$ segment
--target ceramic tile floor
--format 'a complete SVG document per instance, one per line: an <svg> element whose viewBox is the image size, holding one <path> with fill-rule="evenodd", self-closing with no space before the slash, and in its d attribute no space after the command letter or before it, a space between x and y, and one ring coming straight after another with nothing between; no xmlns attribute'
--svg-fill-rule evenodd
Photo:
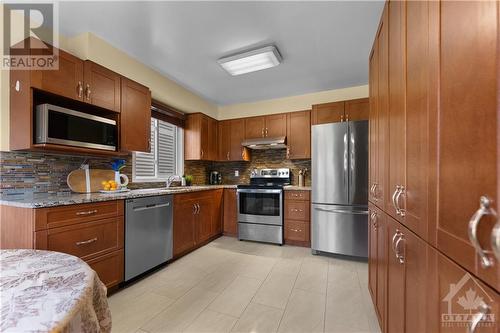
<svg viewBox="0 0 500 333"><path fill-rule="evenodd" d="M279 332L380 332L367 286L367 263L323 256L312 256L310 249L290 246L279 246L239 241L234 238L222 237L171 264L159 271L116 293L109 298L113 321L113 332Z"/></svg>

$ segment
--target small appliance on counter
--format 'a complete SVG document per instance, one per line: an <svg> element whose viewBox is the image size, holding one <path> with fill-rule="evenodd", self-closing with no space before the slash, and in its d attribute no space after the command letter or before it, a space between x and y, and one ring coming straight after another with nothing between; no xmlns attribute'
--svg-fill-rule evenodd
<svg viewBox="0 0 500 333"><path fill-rule="evenodd" d="M209 184L212 185L218 185L222 184L222 175L217 171L211 171L210 173L209 180Z"/></svg>
<svg viewBox="0 0 500 333"><path fill-rule="evenodd" d="M279 169L255 169L251 172L249 185L237 185L238 234L239 240L248 240L278 244L283 245L283 224L284 220L283 207L283 187L290 184L290 170L286 168Z"/></svg>

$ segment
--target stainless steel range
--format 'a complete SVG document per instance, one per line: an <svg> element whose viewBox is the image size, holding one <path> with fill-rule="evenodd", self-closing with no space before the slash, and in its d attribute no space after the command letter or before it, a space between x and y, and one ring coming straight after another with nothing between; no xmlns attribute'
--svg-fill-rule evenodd
<svg viewBox="0 0 500 333"><path fill-rule="evenodd" d="M250 185L239 185L237 189L238 221L238 238L241 240L248 240L279 244L283 244L283 187L290 184L290 170L286 168L279 169L254 169L250 175Z"/></svg>

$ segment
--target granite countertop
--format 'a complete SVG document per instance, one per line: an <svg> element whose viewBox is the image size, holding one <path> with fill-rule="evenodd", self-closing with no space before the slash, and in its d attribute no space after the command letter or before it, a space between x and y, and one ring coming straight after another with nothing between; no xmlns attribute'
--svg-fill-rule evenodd
<svg viewBox="0 0 500 333"><path fill-rule="evenodd" d="M0 205L28 208L39 208L59 206L97 202L135 198L159 195L174 194L193 192L216 189L227 188L236 188L237 185L204 185L200 186L179 187L167 188L137 189L126 192L114 194L92 193L74 193L38 195L37 196L29 195L24 196L22 195L11 198L0 198ZM284 190L297 190L310 191L312 187L285 186Z"/></svg>
<svg viewBox="0 0 500 333"><path fill-rule="evenodd" d="M182 187L147 189L138 189L116 194L90 193L51 194L36 196L17 196L14 198L0 198L0 205L12 206L26 208L39 208L59 206L77 204L97 202L135 198L159 195L173 194L193 192L225 188L236 188L236 185L207 185L203 186L196 186Z"/></svg>

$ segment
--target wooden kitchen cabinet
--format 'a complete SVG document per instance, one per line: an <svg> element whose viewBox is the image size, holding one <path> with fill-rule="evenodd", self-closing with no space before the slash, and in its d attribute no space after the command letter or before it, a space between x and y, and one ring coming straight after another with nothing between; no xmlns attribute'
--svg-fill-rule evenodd
<svg viewBox="0 0 500 333"><path fill-rule="evenodd" d="M354 121L369 120L369 98L361 98L359 99L349 100L345 101L344 114L346 121Z"/></svg>
<svg viewBox="0 0 500 333"><path fill-rule="evenodd" d="M201 113L188 114L186 120L186 125L184 129L184 136L185 140L184 149L185 160L203 160L212 161L217 160L218 143L217 136L218 129L217 128L217 121Z"/></svg>
<svg viewBox="0 0 500 333"><path fill-rule="evenodd" d="M224 189L223 194L224 194L223 199L223 231L224 235L237 236L238 232L238 215L237 198L237 194L236 189Z"/></svg>
<svg viewBox="0 0 500 333"><path fill-rule="evenodd" d="M484 254L483 260L469 238L468 230L472 216L480 209L482 201L485 212L500 211L500 160L499 156L500 148L499 136L500 126L498 81L499 77L499 5L498 1L450 2L442 1L436 12L441 15L435 24L439 24L433 29L439 32L440 49L431 53L436 57L430 60L440 66L435 72L439 74L439 105L437 109L438 124L437 131L437 151L439 152L435 166L437 168L436 191L438 212L435 221L431 220L431 233L435 233L436 242L439 250L500 292L500 262L490 254ZM491 237L492 229L497 219L490 216L483 216L477 226L477 239L482 249L486 251L491 250Z"/></svg>
<svg viewBox="0 0 500 333"><path fill-rule="evenodd" d="M245 139L261 138L268 137L275 137L286 136L286 114L277 114L273 115L263 116L244 118L245 122Z"/></svg>
<svg viewBox="0 0 500 333"><path fill-rule="evenodd" d="M80 101L84 101L84 61L62 50L59 50L59 68L56 70L38 70L30 71L31 79L31 87L35 88L54 94Z"/></svg>
<svg viewBox="0 0 500 333"><path fill-rule="evenodd" d="M309 109L305 111L301 111L288 113L286 118L287 128L287 159L311 159L311 113Z"/></svg>
<svg viewBox="0 0 500 333"><path fill-rule="evenodd" d="M385 207L387 191L386 190L386 182L388 175L387 160L389 147L388 142L389 135L388 128L388 108L389 104L388 69L388 7L386 2L370 59L370 97L369 134L369 200L382 209Z"/></svg>
<svg viewBox="0 0 500 333"><path fill-rule="evenodd" d="M311 115L312 125L316 125L320 124L327 123L339 122L344 121L344 110L345 104L343 100L339 102L333 102L329 103L317 104L312 106L312 111Z"/></svg>
<svg viewBox="0 0 500 333"><path fill-rule="evenodd" d="M284 195L285 199L284 204L284 238L285 244L300 246L310 247L310 199L310 191L304 191L286 190Z"/></svg>
<svg viewBox="0 0 500 333"><path fill-rule="evenodd" d="M177 258L186 253L191 251L196 248L205 244L210 240L222 233L222 220L221 216L222 200L222 190L203 191L179 194L174 195L174 214L173 237L173 257Z"/></svg>
<svg viewBox="0 0 500 333"><path fill-rule="evenodd" d="M247 148L241 146L241 142L245 139L245 119L234 119L232 120L226 120L219 122L218 130L219 134L218 143L218 161L246 161L250 160L250 153Z"/></svg>
<svg viewBox="0 0 500 333"><path fill-rule="evenodd" d="M120 125L120 140L121 138L120 149L123 151L135 151L150 152L151 112L151 93L148 88L127 78L121 77L121 102Z"/></svg>
<svg viewBox="0 0 500 333"><path fill-rule="evenodd" d="M117 112L120 112L121 88L121 76L118 74L112 71L89 60L85 60L83 69L84 73L84 88L83 101L103 108Z"/></svg>

